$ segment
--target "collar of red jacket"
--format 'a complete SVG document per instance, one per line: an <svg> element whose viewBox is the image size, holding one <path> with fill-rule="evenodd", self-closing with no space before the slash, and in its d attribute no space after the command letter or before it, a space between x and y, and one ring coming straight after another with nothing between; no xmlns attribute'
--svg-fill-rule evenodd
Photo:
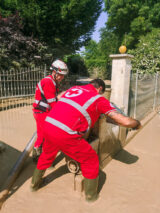
<svg viewBox="0 0 160 213"><path fill-rule="evenodd" d="M86 86L85 84L85 88L90 90L90 91L94 92L98 94L98 93L95 87L91 84L87 84Z"/></svg>

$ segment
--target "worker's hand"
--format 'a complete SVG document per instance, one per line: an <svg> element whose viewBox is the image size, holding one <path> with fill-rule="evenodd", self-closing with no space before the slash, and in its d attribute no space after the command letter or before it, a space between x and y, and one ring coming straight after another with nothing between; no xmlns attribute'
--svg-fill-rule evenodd
<svg viewBox="0 0 160 213"><path fill-rule="evenodd" d="M142 125L140 124L137 129L137 130L142 128Z"/></svg>
<svg viewBox="0 0 160 213"><path fill-rule="evenodd" d="M141 121L136 120L137 122L137 126L131 129L134 130L140 130L138 129L142 128L142 126L140 122Z"/></svg>

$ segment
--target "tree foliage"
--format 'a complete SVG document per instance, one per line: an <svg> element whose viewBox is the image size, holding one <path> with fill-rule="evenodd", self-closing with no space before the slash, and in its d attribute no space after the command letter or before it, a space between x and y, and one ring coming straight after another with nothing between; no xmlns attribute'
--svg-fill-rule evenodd
<svg viewBox="0 0 160 213"><path fill-rule="evenodd" d="M104 28L102 28L101 31L101 39L98 43L92 40L89 43L85 48L84 56L86 65L90 72L90 74L95 74L96 72L97 77L102 77L100 78L106 79L106 78L110 79L111 75L111 60L109 56L111 54L116 54L119 46L120 44L117 36L113 33L108 31Z"/></svg>
<svg viewBox="0 0 160 213"><path fill-rule="evenodd" d="M120 42L117 35L116 34L112 32L107 30L106 28L102 28L101 31L101 40L99 42L101 54L105 56L103 57L105 57L107 61L109 55L111 54L115 54L118 53L118 49L121 43Z"/></svg>
<svg viewBox="0 0 160 213"><path fill-rule="evenodd" d="M83 46L87 43L94 29L95 23L101 11L102 0L69 0L71 1L61 0L58 1L54 0L19 0L1 0L0 5L1 13L6 15L14 11L18 10L21 18L23 18L24 29L24 34L28 36L32 36L46 42L52 48L53 52L58 56L60 56L71 53Z"/></svg>
<svg viewBox="0 0 160 213"><path fill-rule="evenodd" d="M48 55L48 50L47 46L34 39L33 38L28 36L28 37L24 36L23 32L22 31L23 28L21 24L21 20L18 14L14 15L13 15L6 18L0 17L0 69L5 69L3 70L9 69L12 67L14 67L18 69L20 66L32 66L36 64L40 65L39 64L39 62L37 58L41 57L41 63L47 63L48 59L51 55Z"/></svg>
<svg viewBox="0 0 160 213"><path fill-rule="evenodd" d="M91 77L102 77L100 78L105 79L107 75L106 68L106 59L103 54L102 55L101 49L99 44L93 40L92 39L86 47L85 46L85 51L82 53L85 55L83 55L85 62L87 68L89 72Z"/></svg>
<svg viewBox="0 0 160 213"><path fill-rule="evenodd" d="M159 0L105 0L105 10L106 10L108 14L107 29L110 30L116 34L123 43L126 42L126 45L130 48L134 48L135 46L138 42L139 38L141 35L145 35L149 32L151 32L152 28L159 28L160 18L160 4Z"/></svg>
<svg viewBox="0 0 160 213"><path fill-rule="evenodd" d="M66 57L67 64L69 68L70 74L75 74L81 76L88 76L87 67L86 69L85 63L83 57L78 54L74 54L76 55L67 56L67 59Z"/></svg>
<svg viewBox="0 0 160 213"><path fill-rule="evenodd" d="M86 52L84 53L87 66L90 70L94 71L94 69L101 68L105 64L105 72L102 74L107 75L107 79L110 75L111 69L111 60L109 56L111 54L117 54L119 49L122 44L127 46L127 49L133 51L128 51L128 53L132 53L136 56L133 60L133 69L134 71L138 70L140 72L154 72L159 70L159 60L158 56L159 42L160 38L155 28L159 29L160 17L160 2L155 0L119 0L105 0L105 11L107 12L108 18L106 23L106 27L101 29L101 40L97 43L91 42L86 48ZM104 64L101 59L105 62ZM148 33L153 32L150 34Z"/></svg>
<svg viewBox="0 0 160 213"><path fill-rule="evenodd" d="M130 50L129 53L135 56L134 57L132 60L132 68L133 72L144 73L151 73L160 72L160 33L160 29L153 29L152 32L149 33L145 36L143 36L141 37L136 49L134 50Z"/></svg>

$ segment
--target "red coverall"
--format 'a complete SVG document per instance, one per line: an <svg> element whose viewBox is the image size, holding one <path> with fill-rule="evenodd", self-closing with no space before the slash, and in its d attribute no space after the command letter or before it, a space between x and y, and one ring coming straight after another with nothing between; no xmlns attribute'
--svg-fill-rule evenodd
<svg viewBox="0 0 160 213"><path fill-rule="evenodd" d="M52 75L48 75L40 81L37 85L35 95L35 100L33 104L33 114L36 121L37 131L37 139L34 145L35 148L40 147L44 139L43 134L43 127L44 121L47 115L51 108L55 105L56 101L57 91L56 87L56 83L53 78Z"/></svg>
<svg viewBox="0 0 160 213"><path fill-rule="evenodd" d="M102 96L98 94L96 90L93 85L89 84L84 86L76 86L71 88L64 93L60 99L46 117L44 127L44 136L43 151L38 160L37 169L44 170L51 166L55 158L58 151L60 150L64 153L80 163L83 176L89 179L93 179L97 177L99 172L99 163L98 156L89 143L82 137L84 133L88 131L89 128L93 127L95 123L101 114L107 114L111 111L116 110L110 103L109 101Z"/></svg>

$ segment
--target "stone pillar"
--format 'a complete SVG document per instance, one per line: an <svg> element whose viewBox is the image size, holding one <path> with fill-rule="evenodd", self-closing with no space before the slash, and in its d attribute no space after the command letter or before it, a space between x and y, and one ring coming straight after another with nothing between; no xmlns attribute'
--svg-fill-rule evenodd
<svg viewBox="0 0 160 213"><path fill-rule="evenodd" d="M130 78L131 68L132 68L131 64L131 60L133 57L132 55L126 54L116 54L114 55L110 55L110 56L112 59L112 68L111 87L111 94L110 101L117 105L127 116L128 113L128 108L129 96ZM118 138L120 141L122 147L124 144L124 143L126 136L126 131L124 128L120 128L119 132L119 136ZM117 130L118 132L118 127Z"/></svg>
<svg viewBox="0 0 160 213"><path fill-rule="evenodd" d="M130 79L131 64L131 60L133 57L132 55L124 54L117 54L115 55L110 55L110 56L112 59L112 68L111 87L111 96L110 101L114 103L120 108L123 110L126 115L128 112L129 93Z"/></svg>

